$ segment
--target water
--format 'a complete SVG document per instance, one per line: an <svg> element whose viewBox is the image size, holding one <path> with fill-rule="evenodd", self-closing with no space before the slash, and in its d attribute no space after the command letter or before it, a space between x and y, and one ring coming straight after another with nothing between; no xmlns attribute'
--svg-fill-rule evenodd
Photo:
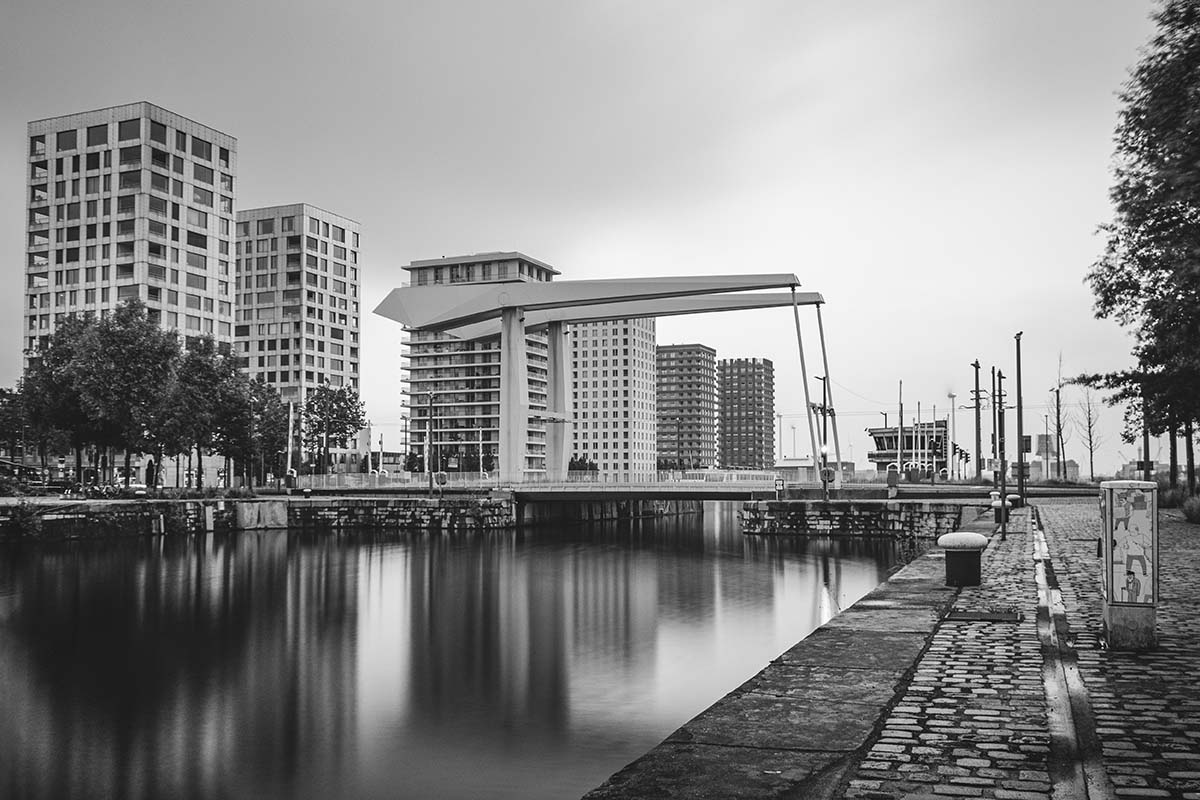
<svg viewBox="0 0 1200 800"><path fill-rule="evenodd" d="M268 534L80 544L37 550L0 550L0 798L574 798L589 790L762 668L767 662L883 580L899 553L891 541L748 538L739 533L731 504L708 504L705 516L629 524L486 535L338 536Z"/></svg>

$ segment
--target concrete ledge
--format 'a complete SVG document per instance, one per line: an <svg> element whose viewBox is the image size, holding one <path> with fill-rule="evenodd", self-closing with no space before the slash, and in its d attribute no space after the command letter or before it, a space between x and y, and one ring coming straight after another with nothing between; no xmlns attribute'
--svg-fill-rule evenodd
<svg viewBox="0 0 1200 800"><path fill-rule="evenodd" d="M664 742L608 779L585 797L591 800L654 798L726 798L829 797L836 791L846 770L860 758L958 594L956 589L944 585L944 563L940 551L920 557L834 619L779 656L762 671L670 735Z"/></svg>

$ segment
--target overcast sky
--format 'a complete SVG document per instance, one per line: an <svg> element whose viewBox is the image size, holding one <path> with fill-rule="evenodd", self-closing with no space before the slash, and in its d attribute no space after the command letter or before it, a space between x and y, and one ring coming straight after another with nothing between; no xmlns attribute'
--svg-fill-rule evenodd
<svg viewBox="0 0 1200 800"><path fill-rule="evenodd" d="M845 454L865 463L867 426L895 420L897 381L904 380L905 415L968 401L974 358L1015 375L1013 334L1022 329L1026 427L1040 431L1061 355L1063 376L1127 366L1130 340L1114 323L1094 321L1084 275L1103 247L1095 228L1112 216L1107 198L1118 91L1152 30L1149 0L877 2L359 2L148 2L8 0L0 40L0 245L9 276L0 303L0 386L19 378L27 121L140 100L150 101L239 138L239 208L307 201L361 221L363 228L363 392L370 417L399 450L398 326L368 313L402 278L401 266L415 259L517 249L561 269L563 279L793 271L807 289L823 292L830 364ZM659 344L699 341L716 348L720 357L762 356L774 360L788 456L795 423L799 453L806 456L802 391L790 309L660 320ZM1107 411L1096 469L1110 472L1134 450L1118 441L1119 413ZM959 441L974 439L969 411L958 412ZM1066 453L1087 466L1080 435L1073 432ZM1069 410L1081 395L1070 387L1062 395Z"/></svg>

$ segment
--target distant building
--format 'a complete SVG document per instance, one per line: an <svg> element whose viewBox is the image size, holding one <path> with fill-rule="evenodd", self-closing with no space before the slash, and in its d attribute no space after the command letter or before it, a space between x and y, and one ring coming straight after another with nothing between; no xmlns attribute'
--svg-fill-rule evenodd
<svg viewBox="0 0 1200 800"><path fill-rule="evenodd" d="M655 368L656 354L655 341L656 321L652 318L642 318L571 324L572 458L594 464L599 472L624 476L653 474L656 469Z"/></svg>
<svg viewBox="0 0 1200 800"><path fill-rule="evenodd" d="M24 285L26 298L23 345L31 353L45 345L61 319L69 315L105 316L127 299L145 302L150 319L188 339L210 334L227 351L233 339L233 240L237 139L155 105L139 102L28 123Z"/></svg>
<svg viewBox="0 0 1200 800"><path fill-rule="evenodd" d="M911 468L939 471L949 466L946 457L948 438L948 428L946 419L926 421L918 425L905 425L903 429L903 448L900 447L900 429L896 426L870 428L867 432L874 441L875 449L867 453L867 457L879 473L897 469L897 458L904 458L901 467L905 472Z"/></svg>
<svg viewBox="0 0 1200 800"><path fill-rule="evenodd" d="M715 350L702 344L658 345L656 362L657 432L658 459L660 464L677 467L698 468L715 466L717 459L717 387Z"/></svg>
<svg viewBox="0 0 1200 800"><path fill-rule="evenodd" d="M719 418L719 462L722 467L741 467L753 469L769 469L774 463L774 377L772 361L760 358L721 359L718 365Z"/></svg>
<svg viewBox="0 0 1200 800"><path fill-rule="evenodd" d="M483 470L496 464L499 444L500 365L499 336L466 341L438 332L414 331L408 344L408 401L410 418L409 439L411 451L421 459L422 468L431 454L439 471L473 471L480 468L478 452L483 449ZM548 282L561 273L549 265L518 252L495 252L464 256L415 261L403 268L409 272L412 286L464 283L523 282ZM531 411L546 411L548 347L545 333L526 333ZM525 455L526 472L545 472L546 453L545 421L531 420Z"/></svg>
<svg viewBox="0 0 1200 800"><path fill-rule="evenodd" d="M788 457L779 459L774 466L775 470L779 472L781 478L790 483L820 483L820 464L814 465L813 459L807 455L803 457ZM841 464L843 481L849 482L853 480L855 475L855 462L843 460ZM836 469L838 465L836 459L830 458L824 463L827 467Z"/></svg>

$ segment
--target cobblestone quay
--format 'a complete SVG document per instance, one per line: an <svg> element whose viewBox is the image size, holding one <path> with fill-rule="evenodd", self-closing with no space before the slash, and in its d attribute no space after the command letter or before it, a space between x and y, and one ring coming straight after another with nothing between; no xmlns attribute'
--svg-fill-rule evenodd
<svg viewBox="0 0 1200 800"><path fill-rule="evenodd" d="M1200 526L1188 524L1173 509L1161 512L1159 648L1143 653L1109 651L1100 640L1099 518L1095 498L1042 501L1015 512L1006 539L994 534L983 554L982 586L953 590L941 587L943 554L933 550L773 662L764 671L680 729L657 748L617 774L587 797L904 798L986 797L1007 799L1165 797L1200 799Z"/></svg>

